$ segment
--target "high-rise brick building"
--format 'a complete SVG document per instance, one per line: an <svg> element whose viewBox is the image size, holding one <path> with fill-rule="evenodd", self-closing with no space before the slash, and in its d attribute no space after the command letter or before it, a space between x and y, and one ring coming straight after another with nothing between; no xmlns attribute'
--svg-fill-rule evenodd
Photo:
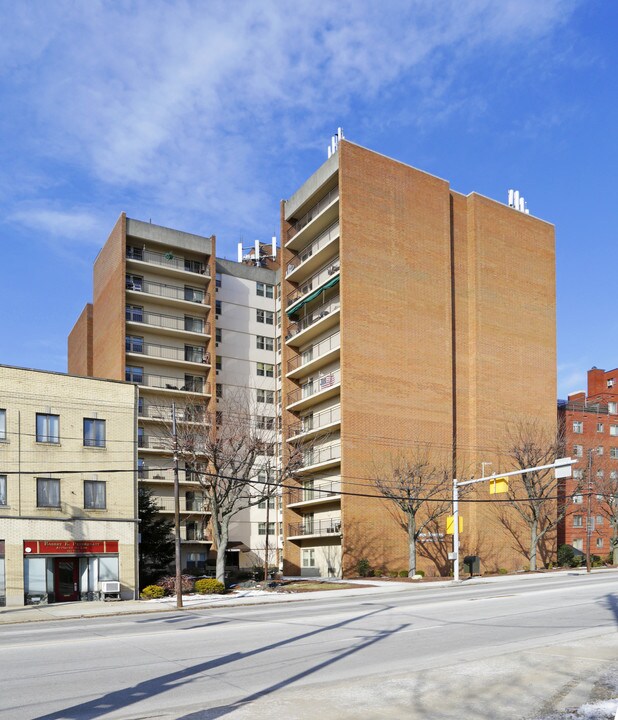
<svg viewBox="0 0 618 720"><path fill-rule="evenodd" d="M551 224L475 193L466 196L451 190L449 182L343 140L329 159L282 205L283 401L283 436L304 451L304 465L284 512L286 573L323 574L353 573L360 558L390 569L407 568L407 539L386 502L353 494L376 494L370 483L371 470L391 453L423 442L448 459L453 472L480 472L481 462L494 462L508 422L516 418L532 418L555 428L556 369L554 228ZM481 555L486 568L522 564L491 507L479 504L464 504L464 546ZM425 554L446 559L446 541L438 536ZM428 573L444 569L444 563L421 561Z"/></svg>

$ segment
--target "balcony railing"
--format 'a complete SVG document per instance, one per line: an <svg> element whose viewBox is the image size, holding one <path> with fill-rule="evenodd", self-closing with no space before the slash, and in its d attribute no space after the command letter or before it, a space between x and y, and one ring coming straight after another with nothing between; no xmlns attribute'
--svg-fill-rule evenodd
<svg viewBox="0 0 618 720"><path fill-rule="evenodd" d="M148 418L170 422L172 421L172 412L168 405L147 404L140 401L138 409L138 415L143 418ZM207 415L204 409L200 409L197 407L189 407L185 408L176 408L176 418L178 422L184 422L205 423L207 419Z"/></svg>
<svg viewBox="0 0 618 720"><path fill-rule="evenodd" d="M340 297L336 296L315 309L306 316L299 320L292 323L288 326L288 332L285 340L289 340L312 325L328 315L340 309Z"/></svg>
<svg viewBox="0 0 618 720"><path fill-rule="evenodd" d="M341 518L330 518L332 519L312 520L307 519L303 522L299 523L291 523L288 527L288 536L320 535L341 534Z"/></svg>
<svg viewBox="0 0 618 720"><path fill-rule="evenodd" d="M142 279L138 280L127 280L125 284L127 290L135 291L166 298L185 301L200 304L209 305L210 301L210 295L202 290L191 288L165 284Z"/></svg>
<svg viewBox="0 0 618 720"><path fill-rule="evenodd" d="M174 472L172 468L150 468L146 466L140 466L138 469L138 479L143 480L174 482ZM179 469L179 481L184 482L198 482L198 476L190 471L188 472L183 469Z"/></svg>
<svg viewBox="0 0 618 720"><path fill-rule="evenodd" d="M313 431L340 421L341 417L341 407L337 406L314 414L305 416L300 422L287 427L287 438L289 439L297 435Z"/></svg>
<svg viewBox="0 0 618 720"><path fill-rule="evenodd" d="M325 246L330 243L333 239L339 235L339 222L337 221L299 252L288 264L286 274L289 275L298 267L303 264Z"/></svg>
<svg viewBox="0 0 618 720"><path fill-rule="evenodd" d="M176 347L144 342L137 340L126 341L126 352L142 354L151 357L170 360L190 362L204 364L210 364L210 354L203 348L198 348Z"/></svg>
<svg viewBox="0 0 618 720"><path fill-rule="evenodd" d="M127 307L126 312L126 320L129 322L141 323L158 327L202 334L210 334L210 325L199 318L183 317L174 316L136 309Z"/></svg>
<svg viewBox="0 0 618 720"><path fill-rule="evenodd" d="M340 383L341 379L340 369L338 369L320 376L316 379L309 382L289 393L287 399L288 405L310 397L331 388Z"/></svg>
<svg viewBox="0 0 618 720"><path fill-rule="evenodd" d="M209 394L209 387L204 378L182 378L157 375L146 373L140 377L135 375L127 377L127 381L136 383L143 386L155 388L205 394Z"/></svg>
<svg viewBox="0 0 618 720"><path fill-rule="evenodd" d="M287 232L287 239L289 240L293 237L305 227L313 220L319 216L326 208L338 199L339 195L339 188L335 187L306 213L289 228Z"/></svg>
<svg viewBox="0 0 618 720"><path fill-rule="evenodd" d="M288 362L288 372L298 369L297 368L321 357L340 346L340 332L338 331L321 341L302 353L292 358Z"/></svg>
<svg viewBox="0 0 618 720"><path fill-rule="evenodd" d="M133 246L128 246L126 253L127 259L133 259L188 272L209 277L209 268L200 261L188 259L174 254L170 252L162 253Z"/></svg>
<svg viewBox="0 0 618 720"><path fill-rule="evenodd" d="M160 436L152 436L143 434L138 436L138 447L140 448L162 450L171 451L172 447L172 442L170 437Z"/></svg>
<svg viewBox="0 0 618 720"><path fill-rule="evenodd" d="M302 283L301 287L295 289L288 294L286 302L288 307L292 305L304 296L305 296L325 283L340 271L340 262L338 257L323 267L310 278Z"/></svg>
<svg viewBox="0 0 618 720"><path fill-rule="evenodd" d="M307 502L335 497L341 494L341 481L335 481L328 483L295 489L290 491L289 499L289 503Z"/></svg>
<svg viewBox="0 0 618 720"><path fill-rule="evenodd" d="M209 512L207 503L201 498L188 499L181 496L180 501L180 512L198 512L200 513ZM174 498L170 497L159 497L153 496L153 500L161 510L168 512L174 512L175 508L174 502Z"/></svg>
<svg viewBox="0 0 618 720"><path fill-rule="evenodd" d="M314 447L310 449L302 451L302 467L307 467L330 461L339 460L341 457L341 446L339 444L323 447Z"/></svg>

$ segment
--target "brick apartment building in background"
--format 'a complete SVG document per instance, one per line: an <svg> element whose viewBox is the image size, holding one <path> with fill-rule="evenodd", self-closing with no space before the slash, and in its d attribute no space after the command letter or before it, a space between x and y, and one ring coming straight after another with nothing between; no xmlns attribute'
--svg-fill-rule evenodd
<svg viewBox="0 0 618 720"><path fill-rule="evenodd" d="M550 429L556 425L555 257L553 225L475 193L465 196L450 189L449 182L343 140L336 151L281 207L283 335L283 430L285 439L304 453L304 464L294 490L284 495L285 572L291 574L351 574L361 558L378 568L407 569L407 539L387 501L359 496L377 494L370 480L373 470L396 452L426 443L449 464L449 473L479 474L482 462L494 462L508 423L516 418L535 419ZM463 503L462 550L481 555L484 569L523 567L525 559L510 549L513 544L490 505ZM448 573L450 541L438 533L421 548L420 567L430 574Z"/></svg>
<svg viewBox="0 0 618 720"><path fill-rule="evenodd" d="M173 520L173 462L170 437L173 402L177 407L177 422L196 428L203 427L208 415L213 418L218 397L223 399L234 386L249 387L256 395L256 404L262 416L275 416L276 316L276 272L250 251L244 263L216 259L215 237L203 237L128 218L123 212L96 259L93 278L93 304L88 303L70 334L68 344L68 372L132 382L139 386L138 421L138 483L151 489L160 511ZM210 514L194 469L187 462L180 461L182 567L203 573L213 556L208 527ZM264 508L254 507L235 517L228 558L229 567L256 563L253 550L267 513ZM274 536L278 519L273 511L269 516Z"/></svg>
<svg viewBox="0 0 618 720"><path fill-rule="evenodd" d="M570 394L567 400L558 403L559 421L563 424L566 448L565 454L578 459L573 468L573 477L565 482L563 492L567 502L566 514L559 527L558 543L570 545L578 551L586 553L588 527L590 531L591 552L605 559L612 551L613 530L610 521L612 513L608 500L618 492L618 369L607 371L595 367L588 371L587 390ZM588 495L590 495L590 523L588 526Z"/></svg>

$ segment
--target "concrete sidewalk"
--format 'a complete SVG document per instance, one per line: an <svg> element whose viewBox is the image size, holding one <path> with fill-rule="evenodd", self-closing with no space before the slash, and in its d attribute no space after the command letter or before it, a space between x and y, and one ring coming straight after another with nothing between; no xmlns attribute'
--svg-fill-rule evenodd
<svg viewBox="0 0 618 720"><path fill-rule="evenodd" d="M567 570L550 573L531 573L486 577L481 576L467 579L456 585L451 580L409 582L383 581L374 579L341 581L342 583L360 585L356 588L296 593L277 593L251 589L241 589L225 595L195 595L183 596L183 610L228 607L247 605L300 602L311 600L337 599L356 596L413 591L424 592L447 588L464 588L481 585L531 581L542 579L550 583L570 575L586 575L585 570ZM175 597L166 597L159 600L141 600L105 602L101 601L62 603L21 607L0 607L0 625L20 623L96 617L177 611ZM618 569L594 569L593 574L615 573L618 582Z"/></svg>

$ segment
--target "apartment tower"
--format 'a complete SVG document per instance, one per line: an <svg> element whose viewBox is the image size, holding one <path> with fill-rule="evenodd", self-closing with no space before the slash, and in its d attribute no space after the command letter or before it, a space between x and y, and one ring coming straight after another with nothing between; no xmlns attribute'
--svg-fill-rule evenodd
<svg viewBox="0 0 618 720"><path fill-rule="evenodd" d="M287 443L303 452L303 466L293 487L284 497L285 573L335 575L355 573L358 560L367 559L375 568L407 569L407 537L394 517L394 506L379 498L371 479L396 453L426 447L452 474L480 475L481 462L498 464L497 454L509 420L530 417L555 428L556 367L554 237L553 225L478 194L462 195L450 189L449 182L343 140L336 151L281 207L282 238L283 430ZM481 555L485 568L522 564L490 505L463 503L462 551ZM420 566L429 573L448 572L448 544L443 525L421 540Z"/></svg>

